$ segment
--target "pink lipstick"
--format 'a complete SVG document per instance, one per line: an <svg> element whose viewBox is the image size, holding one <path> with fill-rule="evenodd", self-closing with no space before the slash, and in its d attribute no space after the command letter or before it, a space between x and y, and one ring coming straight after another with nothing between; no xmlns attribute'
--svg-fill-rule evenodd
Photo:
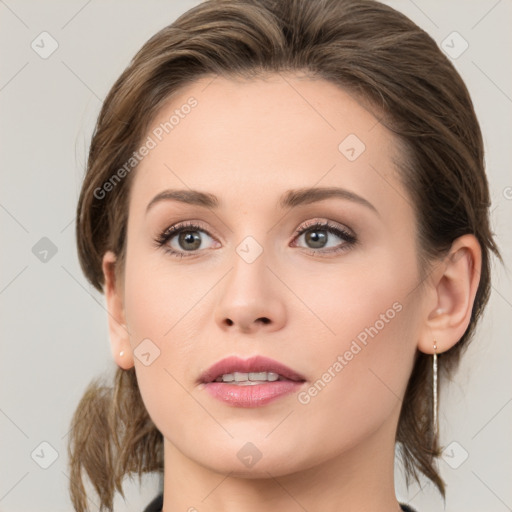
<svg viewBox="0 0 512 512"><path fill-rule="evenodd" d="M232 356L221 360L213 365L200 376L199 381L213 397L229 405L239 407L257 407L265 405L294 391L298 391L306 380L302 375L275 360L260 356L255 356L245 360L235 356Z"/></svg>

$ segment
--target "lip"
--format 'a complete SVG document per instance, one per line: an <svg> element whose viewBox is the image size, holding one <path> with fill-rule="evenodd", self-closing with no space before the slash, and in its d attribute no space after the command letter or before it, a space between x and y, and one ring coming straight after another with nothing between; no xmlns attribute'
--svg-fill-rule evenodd
<svg viewBox="0 0 512 512"><path fill-rule="evenodd" d="M221 360L213 365L201 375L199 382L201 387L205 389L211 396L227 405L235 407L260 407L300 389L306 381L302 375L279 362L262 356L255 356L245 360L238 357L233 356ZM266 371L277 373L288 380L267 381L252 385L243 386L215 381L218 376L236 371L245 373Z"/></svg>
<svg viewBox="0 0 512 512"><path fill-rule="evenodd" d="M275 360L259 355L244 360L236 356L231 356L223 359L214 364L200 375L199 382L207 384L212 383L218 377L224 374L236 372L248 373L251 372L274 372L285 378L295 382L302 382L306 380L302 375L283 364Z"/></svg>

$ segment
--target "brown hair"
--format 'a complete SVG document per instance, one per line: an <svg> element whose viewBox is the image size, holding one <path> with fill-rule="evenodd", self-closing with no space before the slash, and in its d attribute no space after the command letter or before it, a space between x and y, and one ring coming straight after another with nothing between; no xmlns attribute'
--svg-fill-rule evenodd
<svg viewBox="0 0 512 512"><path fill-rule="evenodd" d="M105 194L97 193L131 157L147 133L152 119L172 94L204 75L255 77L266 72L297 71L335 83L372 109L383 124L397 135L401 152L398 167L416 213L419 255L425 277L432 259L444 255L456 238L469 233L476 236L483 250L480 280L468 329L457 345L440 356L441 369L448 374L456 365L473 332L490 294L490 251L501 258L489 225L490 198L484 167L483 140L468 90L454 67L427 33L398 11L372 0L211 0L199 4L153 36L135 56L113 86L103 104L91 142L88 165L77 208L76 232L80 264L87 278L98 291L103 291L102 257L108 249L117 253L116 275L122 278L126 245L126 231L132 170ZM70 493L76 511L87 511L81 470L85 470L99 496L102 508L112 509L114 491L122 492L122 478L132 473L163 471L162 436L150 419L140 396L134 369L117 369L113 388L93 380L79 404L72 421L69 449L71 473ZM444 495L444 484L434 465L440 449L432 428L431 358L419 351L403 402L396 437L401 449L408 482L423 472Z"/></svg>

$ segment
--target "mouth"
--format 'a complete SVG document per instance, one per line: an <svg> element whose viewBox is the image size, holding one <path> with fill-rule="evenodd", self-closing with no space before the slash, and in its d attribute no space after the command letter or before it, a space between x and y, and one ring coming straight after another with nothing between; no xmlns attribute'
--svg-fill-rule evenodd
<svg viewBox="0 0 512 512"><path fill-rule="evenodd" d="M268 382L282 381L305 382L305 378L300 374L283 364L275 360L261 356L255 356L246 360L233 356L221 360L213 365L200 376L199 383L207 384L214 382L223 383L240 386L251 386Z"/></svg>
<svg viewBox="0 0 512 512"><path fill-rule="evenodd" d="M262 356L255 356L246 360L233 356L224 359L214 364L200 376L198 383L214 398L229 406L241 408L251 408L260 407L298 391L306 381L302 375L279 362Z"/></svg>

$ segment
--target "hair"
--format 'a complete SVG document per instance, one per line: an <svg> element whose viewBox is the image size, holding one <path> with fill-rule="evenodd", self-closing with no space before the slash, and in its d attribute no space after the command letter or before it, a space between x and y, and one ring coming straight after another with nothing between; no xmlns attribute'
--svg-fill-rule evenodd
<svg viewBox="0 0 512 512"><path fill-rule="evenodd" d="M129 173L105 194L97 193L132 156L147 133L152 120L172 95L200 78L210 76L253 78L271 73L293 72L332 82L375 111L381 123L394 133L401 153L397 166L416 216L418 252L423 275L427 277L431 262L447 253L456 237L473 233L482 248L481 272L469 326L459 342L438 358L445 378L451 373L472 336L490 294L490 252L502 260L490 229L489 214L490 199L484 164L483 140L470 95L456 69L430 36L399 11L373 0L206 0L148 39L113 85L104 102L91 140L87 168L77 207L76 230L79 261L87 280L103 293L102 255L110 249L116 254L115 274L122 284L126 251L126 233L131 183L135 170ZM90 383L73 416L68 448L70 463L70 495L76 511L87 511L87 497L81 477L84 469L101 501L99 510L112 510L114 493L122 491L122 479L130 474L163 471L163 439L148 414L140 394L134 369L117 369L111 386L96 379ZM433 426L431 357L418 351L403 401L396 434L408 482L425 474L445 496L445 487L435 464L441 450Z"/></svg>

